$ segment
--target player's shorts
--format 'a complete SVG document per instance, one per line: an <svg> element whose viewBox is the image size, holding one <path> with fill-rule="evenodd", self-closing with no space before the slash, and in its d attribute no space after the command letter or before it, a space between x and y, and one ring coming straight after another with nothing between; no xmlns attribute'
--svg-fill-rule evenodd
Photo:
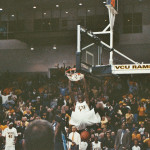
<svg viewBox="0 0 150 150"><path fill-rule="evenodd" d="M5 146L5 150L15 150L15 146Z"/></svg>

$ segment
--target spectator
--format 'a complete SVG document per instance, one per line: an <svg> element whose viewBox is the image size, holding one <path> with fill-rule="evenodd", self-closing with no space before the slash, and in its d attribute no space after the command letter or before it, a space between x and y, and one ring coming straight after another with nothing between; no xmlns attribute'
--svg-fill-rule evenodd
<svg viewBox="0 0 150 150"><path fill-rule="evenodd" d="M139 126L141 126L138 131L142 137L144 134L144 132L145 128L143 123L141 123L141 125Z"/></svg>
<svg viewBox="0 0 150 150"><path fill-rule="evenodd" d="M94 138L94 142L92 142L92 150L102 150L102 146L101 142L98 141L98 137L97 136Z"/></svg>
<svg viewBox="0 0 150 150"><path fill-rule="evenodd" d="M24 138L24 150L48 150L52 149L53 150L54 146L54 132L52 126L48 121L42 120L36 120L32 122L31 122L25 131Z"/></svg>
<svg viewBox="0 0 150 150"><path fill-rule="evenodd" d="M111 138L111 136L110 132L107 132L106 134L106 138L104 142L104 147L108 150L113 150L114 148L114 142L115 142L113 138Z"/></svg>
<svg viewBox="0 0 150 150"><path fill-rule="evenodd" d="M134 140L134 147L133 145L132 150L141 150L140 146L138 146L138 140Z"/></svg>
<svg viewBox="0 0 150 150"><path fill-rule="evenodd" d="M126 124L128 125L129 129L131 129L134 117L133 114L132 114L130 109L128 109L128 113L125 115L126 119Z"/></svg>
<svg viewBox="0 0 150 150"><path fill-rule="evenodd" d="M129 149L130 147L130 131L126 129L126 124L124 123L122 123L122 129L119 129L117 132L115 143L115 146L116 150L125 149Z"/></svg>
<svg viewBox="0 0 150 150"><path fill-rule="evenodd" d="M139 114L139 121L144 121L145 117L145 110L146 110L143 103L141 103L138 108Z"/></svg>

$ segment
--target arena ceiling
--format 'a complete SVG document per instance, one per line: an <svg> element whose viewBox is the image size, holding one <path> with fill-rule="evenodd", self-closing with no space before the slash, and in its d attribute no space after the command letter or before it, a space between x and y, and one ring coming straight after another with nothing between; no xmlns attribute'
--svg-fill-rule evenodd
<svg viewBox="0 0 150 150"><path fill-rule="evenodd" d="M83 7L94 7L101 6L99 7L106 5L103 2L107 1L105 0L0 0L0 9L1 7L4 11L17 10L24 10L33 9L34 6L36 6L36 8L40 10L40 9L44 10L45 9L54 9L61 8L59 9L68 8L77 8L82 6ZM119 3L125 5L129 4L142 3L149 2L149 0L119 0Z"/></svg>

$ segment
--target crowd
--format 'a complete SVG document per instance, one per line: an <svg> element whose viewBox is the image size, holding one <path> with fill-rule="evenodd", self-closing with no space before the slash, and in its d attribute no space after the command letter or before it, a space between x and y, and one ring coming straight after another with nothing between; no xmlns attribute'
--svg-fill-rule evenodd
<svg viewBox="0 0 150 150"><path fill-rule="evenodd" d="M55 140L54 149L57 150L101 150L115 150L113 149L122 150L150 150L150 83L149 85L150 76L140 76L102 77L100 80L89 77L85 77L86 81L86 85L81 81L68 83L68 79L64 75L52 77L51 79L41 76L30 78L21 78L21 76L13 78L10 74L11 78L10 80L4 78L3 76L5 82L1 82L1 91L0 98L1 96L0 115L0 150L7 149L12 145L14 146L9 150L22 150L23 148L24 133L30 124L36 120L47 120L52 126L55 132ZM82 101L86 101L91 111L92 109L101 116L101 122L93 124L92 126L87 126L80 131L76 126L72 126L69 122L71 118L72 113L75 109L75 105L81 95L82 95ZM10 141L12 137L15 141Z"/></svg>

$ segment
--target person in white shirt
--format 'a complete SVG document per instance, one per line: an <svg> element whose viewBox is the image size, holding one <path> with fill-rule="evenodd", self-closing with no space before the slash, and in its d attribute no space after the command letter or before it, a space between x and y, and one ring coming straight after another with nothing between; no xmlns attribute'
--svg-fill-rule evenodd
<svg viewBox="0 0 150 150"><path fill-rule="evenodd" d="M134 147L133 145L132 150L141 150L141 149L138 145L138 140L134 140Z"/></svg>
<svg viewBox="0 0 150 150"><path fill-rule="evenodd" d="M138 129L140 130L138 130L141 135L144 135L144 132L145 128L143 123L142 123L140 128Z"/></svg>
<svg viewBox="0 0 150 150"><path fill-rule="evenodd" d="M98 141L98 137L97 136L94 138L94 142L92 142L92 150L102 150L101 142Z"/></svg>
<svg viewBox="0 0 150 150"><path fill-rule="evenodd" d="M4 94L4 95L1 94L1 90L0 93L1 98L2 96L2 104L3 106L6 102L7 100L8 102L8 97L12 95L12 93L11 93L8 95Z"/></svg>
<svg viewBox="0 0 150 150"><path fill-rule="evenodd" d="M15 150L15 145L17 140L17 136L18 136L16 128L13 127L13 123L11 121L9 124L9 127L5 129L2 135L4 137L5 141L5 150Z"/></svg>
<svg viewBox="0 0 150 150"><path fill-rule="evenodd" d="M71 142L69 142L69 150L81 150L81 138L79 133L77 132L76 131L76 127L74 126L72 126L72 131L69 135L69 139L73 141Z"/></svg>
<svg viewBox="0 0 150 150"><path fill-rule="evenodd" d="M81 143L81 150L87 150L88 144L87 142L83 141Z"/></svg>

